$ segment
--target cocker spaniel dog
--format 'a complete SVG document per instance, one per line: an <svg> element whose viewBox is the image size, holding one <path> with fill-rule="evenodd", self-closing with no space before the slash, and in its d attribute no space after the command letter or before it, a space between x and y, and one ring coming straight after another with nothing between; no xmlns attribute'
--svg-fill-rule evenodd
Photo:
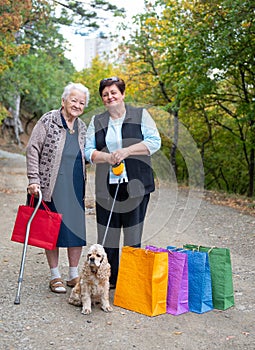
<svg viewBox="0 0 255 350"><path fill-rule="evenodd" d="M91 306L98 302L101 303L101 309L106 312L110 312L113 310L109 302L109 279L111 271L110 266L108 262L107 255L102 245L94 244L89 249L86 260L83 267L82 271L79 277L79 281L72 290L68 302L71 304L77 306L82 306L82 314L87 315L91 313Z"/></svg>

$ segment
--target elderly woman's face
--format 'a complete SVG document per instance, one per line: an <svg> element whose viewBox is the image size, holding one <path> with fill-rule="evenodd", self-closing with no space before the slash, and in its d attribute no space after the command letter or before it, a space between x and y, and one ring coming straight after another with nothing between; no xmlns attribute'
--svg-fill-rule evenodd
<svg viewBox="0 0 255 350"><path fill-rule="evenodd" d="M86 95L82 92L78 90L75 89L70 91L72 92L67 97L66 99L62 99L62 110L68 119L69 118L75 118L80 116L83 112L85 107L86 101Z"/></svg>

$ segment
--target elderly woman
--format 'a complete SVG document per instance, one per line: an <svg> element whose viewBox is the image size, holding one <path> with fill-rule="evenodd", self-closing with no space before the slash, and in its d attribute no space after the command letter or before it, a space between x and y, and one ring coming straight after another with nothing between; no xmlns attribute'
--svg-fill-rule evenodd
<svg viewBox="0 0 255 350"><path fill-rule="evenodd" d="M120 234L122 227L124 235L124 245L140 247L144 220L151 192L155 189L153 173L151 166L150 156L161 147L161 139L155 124L147 110L143 108L136 108L125 104L125 82L117 77L102 79L99 86L99 92L103 103L107 110L103 113L93 117L88 128L85 155L86 159L90 162L96 164L96 206L98 243L104 244L111 267L110 287L115 288L118 273ZM124 169L120 175L115 175L112 170L112 165L123 163ZM117 197L107 233L105 234L113 199L117 192Z"/></svg>
<svg viewBox="0 0 255 350"><path fill-rule="evenodd" d="M38 188L40 188L42 193L42 198L51 210L63 214L56 250L46 250L46 255L51 274L49 287L52 292L59 293L65 293L66 289L58 267L59 257L59 247L67 247L69 266L69 274L67 282L67 286L73 287L76 283L78 279L78 266L82 250L82 247L86 245L85 214L85 206L84 202L85 192L85 166L84 151L86 132L86 125L79 117L83 114L84 108L88 105L89 97L89 92L87 88L79 83L69 83L63 90L61 108L49 111L40 118L33 130L26 150L28 186L28 195L34 195L38 193Z"/></svg>

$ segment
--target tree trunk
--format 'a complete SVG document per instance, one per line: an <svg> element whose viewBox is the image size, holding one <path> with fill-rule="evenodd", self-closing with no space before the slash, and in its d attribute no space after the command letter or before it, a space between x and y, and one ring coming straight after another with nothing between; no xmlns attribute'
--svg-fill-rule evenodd
<svg viewBox="0 0 255 350"><path fill-rule="evenodd" d="M20 147L21 143L19 135L24 132L21 121L19 117L20 105L21 99L20 94L19 94L14 97L14 107L10 107L9 110L10 114L11 112L11 117L8 117L4 119L3 124L3 131L6 127L10 128L9 127L13 128L13 129L15 136L15 140L16 142Z"/></svg>
<svg viewBox="0 0 255 350"><path fill-rule="evenodd" d="M254 161L255 153L254 148L252 148L250 154L249 171L249 182L248 197L252 197L254 192L254 169L255 159Z"/></svg>
<svg viewBox="0 0 255 350"><path fill-rule="evenodd" d="M174 124L173 137L173 141L172 146L170 152L170 160L171 164L173 167L176 178L177 176L177 170L176 153L178 145L179 126L178 114L178 110L176 110L172 112L174 119Z"/></svg>

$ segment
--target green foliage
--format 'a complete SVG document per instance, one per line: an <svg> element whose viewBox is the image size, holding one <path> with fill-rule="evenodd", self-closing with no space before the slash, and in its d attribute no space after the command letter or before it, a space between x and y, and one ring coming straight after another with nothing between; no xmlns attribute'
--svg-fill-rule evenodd
<svg viewBox="0 0 255 350"><path fill-rule="evenodd" d="M21 96L21 104L20 108L21 114L29 119L33 117L39 118L42 114L51 109L59 108L61 104L61 96L65 85L70 81L77 78L74 74L75 70L71 62L63 56L67 48L67 44L59 30L61 24L69 25L82 25L87 31L98 26L96 22L105 11L110 11L117 15L124 11L106 1L91 1L89 5L81 1L69 1L63 0L50 2L45 0L32 1L26 0L22 2L4 2L5 6L1 7L0 42L0 47L5 49L0 59L0 100L1 106L0 119L4 119L7 115L8 108L14 106L17 94ZM6 39L9 31L12 35Z"/></svg>
<svg viewBox="0 0 255 350"><path fill-rule="evenodd" d="M5 70L12 66L12 62L17 56L26 54L30 48L25 43L17 45L16 39L17 37L17 33L27 20L29 18L32 5L30 0L25 0L21 2L16 1L14 2L0 0L0 60L0 74Z"/></svg>
<svg viewBox="0 0 255 350"><path fill-rule="evenodd" d="M5 105L13 106L12 105L16 91L19 91L22 97L21 110L27 115L35 115L38 117L50 109L56 109L60 107L61 103L61 96L65 85L69 82L74 71L74 69L70 64L63 56L61 62L54 60L43 52L42 53L38 52L37 55L31 55L23 57L16 61L12 69L10 69L0 76L0 94ZM8 81L9 90L4 89Z"/></svg>
<svg viewBox="0 0 255 350"><path fill-rule="evenodd" d="M105 12L112 12L114 16L120 16L125 12L123 8L119 8L115 5L110 4L108 1L100 0L95 0L84 3L83 1L74 1L62 0L58 1L53 1L53 3L61 9L61 13L57 18L57 23L68 26L72 25L80 35L88 35L88 33L92 31L100 28L100 24L99 19L103 22L103 17Z"/></svg>
<svg viewBox="0 0 255 350"><path fill-rule="evenodd" d="M2 122L6 117L10 116L9 115L9 112L7 110L3 105L3 104L0 103L0 126Z"/></svg>
<svg viewBox="0 0 255 350"><path fill-rule="evenodd" d="M209 188L213 187L233 192L247 193L252 197L254 190L254 127L255 123L254 104L255 97L254 80L255 73L254 56L255 52L254 45L255 40L254 1L226 0L219 2L159 0L154 2L146 2L147 11L143 14L135 16L135 22L140 28L134 32L132 39L126 44L129 50L128 66L136 65L139 70L135 72L134 79L146 82L150 81L147 91L146 101L162 107L167 111L178 115L179 121L183 123L189 131L200 149L204 162L206 177L205 183ZM188 175L183 164L183 160L177 152L176 156L178 173L178 177L185 180ZM168 141L163 138L163 150L169 147Z"/></svg>

